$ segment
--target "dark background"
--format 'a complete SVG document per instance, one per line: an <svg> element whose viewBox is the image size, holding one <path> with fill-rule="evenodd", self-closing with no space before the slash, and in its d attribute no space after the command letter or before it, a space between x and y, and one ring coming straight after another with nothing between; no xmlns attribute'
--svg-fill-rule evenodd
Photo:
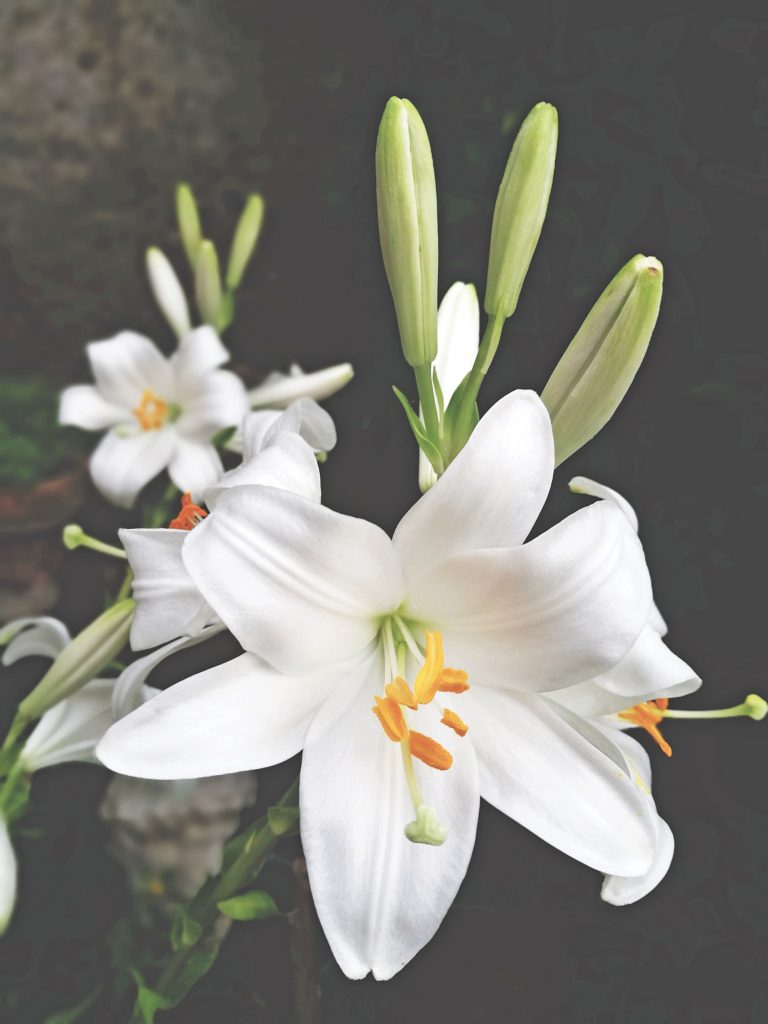
<svg viewBox="0 0 768 1024"><path fill-rule="evenodd" d="M560 109L561 138L550 212L518 310L508 327L482 407L514 386L540 386L612 272L636 251L656 255L666 264L665 299L652 346L630 394L607 430L558 471L545 525L577 506L566 481L577 472L613 484L634 502L672 645L706 680L688 707L733 705L751 690L765 691L765 550L768 357L765 352L768 225L768 24L758 5L733 2L684 16L669 5L460 0L337 4L201 0L197 2L6 0L0 11L0 335L4 371L45 370L63 382L87 378L82 343L132 326L172 346L145 285L141 261L147 244L159 244L181 265L171 205L173 182L189 179L200 198L206 228L225 243L244 194L256 188L267 198L267 225L227 343L253 375L296 360L309 370L351 358L358 373L352 385L329 403L342 440L323 471L327 503L392 527L416 494L414 445L388 385L414 390L401 356L377 243L372 156L378 119L390 93L412 98L430 130L437 171L441 222L441 294L456 278L483 284L493 200L515 128L533 103L546 98ZM599 877L485 807L468 878L435 940L393 982L348 982L316 932L325 1023L415 1021L713 1024L768 1021L765 957L768 923L764 726L740 721L668 725L672 761L652 750L657 804L676 834L677 854L666 881L640 904L619 910L599 902ZM16 920L0 952L0 1019L34 1023L88 991L106 970L105 936L129 903L121 872L106 854L94 810L106 781L98 769L73 767L36 776L32 822L46 837L22 839L22 895ZM282 921L236 928L216 966L169 1022L291 1021L287 926ZM81 625L99 607L101 564L78 552L65 558L63 615ZM83 521L103 533L120 519L93 495ZM262 804L279 792L292 767L262 773ZM93 1021L123 1020L102 1004Z"/></svg>

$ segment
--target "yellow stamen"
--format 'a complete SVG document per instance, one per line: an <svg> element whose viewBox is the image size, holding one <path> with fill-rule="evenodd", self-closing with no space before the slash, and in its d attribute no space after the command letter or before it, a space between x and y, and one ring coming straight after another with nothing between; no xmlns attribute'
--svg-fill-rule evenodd
<svg viewBox="0 0 768 1024"><path fill-rule="evenodd" d="M424 734L411 730L408 736L409 747L411 754L431 767L444 771L450 768L453 762L452 755L441 745Z"/></svg>
<svg viewBox="0 0 768 1024"><path fill-rule="evenodd" d="M402 742L408 735L408 730L403 713L399 704L389 696L384 698L375 695L375 705L372 709L389 739L395 742Z"/></svg>
<svg viewBox="0 0 768 1024"><path fill-rule="evenodd" d="M165 401L157 396L151 389L147 388L143 393L138 407L132 411L144 431L160 429L164 426L169 412L169 406Z"/></svg>
<svg viewBox="0 0 768 1024"><path fill-rule="evenodd" d="M468 726L464 722L456 713L445 707L441 723L454 730L460 736L465 736L468 730Z"/></svg>
<svg viewBox="0 0 768 1024"><path fill-rule="evenodd" d="M444 668L440 675L437 686L438 691L456 693L462 693L469 689L468 678L467 672L458 669L448 668Z"/></svg>
<svg viewBox="0 0 768 1024"><path fill-rule="evenodd" d="M672 749L659 730L658 724L665 717L663 713L668 707L668 698L658 698L658 699L640 703L620 713L618 717L642 728L653 738L663 752L668 756L672 756Z"/></svg>
<svg viewBox="0 0 768 1024"><path fill-rule="evenodd" d="M418 703L413 692L403 677L399 676L385 686L385 694L399 704L407 707L413 710L417 710Z"/></svg>
<svg viewBox="0 0 768 1024"><path fill-rule="evenodd" d="M433 699L437 691L437 684L444 667L442 637L439 632L426 631L426 647L425 660L417 676L414 687L414 693L419 704L427 704Z"/></svg>

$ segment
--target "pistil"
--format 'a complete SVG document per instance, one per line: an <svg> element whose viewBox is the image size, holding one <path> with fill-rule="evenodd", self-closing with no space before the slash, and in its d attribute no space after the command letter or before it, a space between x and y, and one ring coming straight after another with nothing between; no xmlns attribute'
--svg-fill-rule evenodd
<svg viewBox="0 0 768 1024"><path fill-rule="evenodd" d="M619 718L642 728L649 733L667 757L672 755L672 748L662 735L658 726L661 721L667 719L719 719L737 717L749 717L757 721L762 720L768 712L768 703L757 694L749 694L741 704L724 709L702 710L670 710L668 706L669 702L667 698L659 698L640 703L618 714Z"/></svg>

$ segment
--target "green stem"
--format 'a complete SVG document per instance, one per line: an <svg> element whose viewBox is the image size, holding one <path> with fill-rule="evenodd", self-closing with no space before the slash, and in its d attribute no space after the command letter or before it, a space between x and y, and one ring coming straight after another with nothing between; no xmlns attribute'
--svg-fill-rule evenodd
<svg viewBox="0 0 768 1024"><path fill-rule="evenodd" d="M759 720L766 716L766 702L757 695L752 694L748 696L746 700L738 705L724 709L704 710L660 710L659 713L666 719L720 719L734 717L750 717Z"/></svg>
<svg viewBox="0 0 768 1024"><path fill-rule="evenodd" d="M460 407L453 430L454 447L453 458L467 441L471 431L475 404L480 388L498 349L505 320L503 312L490 316L474 363L464 388Z"/></svg>
<svg viewBox="0 0 768 1024"><path fill-rule="evenodd" d="M133 574L130 566L126 571L126 572L114 602L116 604L130 596L133 579Z"/></svg>
<svg viewBox="0 0 768 1024"><path fill-rule="evenodd" d="M89 535L77 524L69 524L64 528L62 536L64 544L68 549L73 550L79 547L84 547L109 556L125 560L127 556L124 549L99 540Z"/></svg>

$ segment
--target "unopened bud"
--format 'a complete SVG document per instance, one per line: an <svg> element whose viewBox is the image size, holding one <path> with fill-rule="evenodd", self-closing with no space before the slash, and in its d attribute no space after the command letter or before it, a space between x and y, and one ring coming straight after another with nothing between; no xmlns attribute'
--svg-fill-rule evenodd
<svg viewBox="0 0 768 1024"><path fill-rule="evenodd" d="M32 721L40 716L48 709L79 689L92 679L113 660L127 642L134 611L134 599L125 599L112 606L69 642L63 650L55 659L39 683L19 705L19 716L26 721Z"/></svg>
<svg viewBox="0 0 768 1024"><path fill-rule="evenodd" d="M160 309L177 336L181 337L190 331L191 327L187 300L182 287L169 261L162 251L155 247L150 247L146 254L146 266L151 288Z"/></svg>
<svg viewBox="0 0 768 1024"><path fill-rule="evenodd" d="M484 307L489 315L503 314L506 318L514 313L522 286L540 235L547 209L553 179L558 133L558 118L556 109L548 103L540 102L532 109L524 121L516 137L504 173L495 205L491 238L487 282Z"/></svg>
<svg viewBox="0 0 768 1024"><path fill-rule="evenodd" d="M179 183L176 189L176 211L179 230L181 238L188 260L193 271L195 271L197 264L198 251L202 238L201 225L197 205L190 186L185 183Z"/></svg>
<svg viewBox="0 0 768 1024"><path fill-rule="evenodd" d="M199 246L195 271L195 291L198 308L204 322L218 329L219 325L219 318L222 302L222 290L218 258L214 244L208 240L203 240Z"/></svg>
<svg viewBox="0 0 768 1024"><path fill-rule="evenodd" d="M639 255L634 257L620 270L601 295L555 368L541 395L552 419L557 465L591 439L611 418L627 391L645 355L658 315L662 296L663 268L656 258Z"/></svg>
<svg viewBox="0 0 768 1024"><path fill-rule="evenodd" d="M437 285L438 251L436 187L431 151L426 129L416 109L409 101L392 97L388 102L380 124L376 149L376 168L378 219L381 245L386 272L394 302L404 356L411 367L432 363L437 351Z"/></svg>
<svg viewBox="0 0 768 1024"><path fill-rule="evenodd" d="M254 251L261 231L264 213L264 200L259 194L253 194L248 199L238 222L233 239L228 262L226 277L227 288L233 290L238 288L242 280L243 275Z"/></svg>

